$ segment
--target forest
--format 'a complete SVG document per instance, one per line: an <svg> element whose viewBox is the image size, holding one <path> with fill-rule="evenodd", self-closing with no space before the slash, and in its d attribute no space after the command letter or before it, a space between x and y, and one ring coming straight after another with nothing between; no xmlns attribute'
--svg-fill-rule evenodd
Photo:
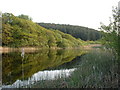
<svg viewBox="0 0 120 90"><path fill-rule="evenodd" d="M40 25L48 29L55 30L59 30L63 32L71 35L75 37L76 38L80 38L80 39L85 41L88 40L93 40L91 41L99 40L102 36L100 32L101 31L98 31L94 29L86 27L81 26L69 25L65 24L61 24L47 23L37 23Z"/></svg>
<svg viewBox="0 0 120 90"><path fill-rule="evenodd" d="M0 33L0 34L2 37L0 40L2 40L2 44L3 46L14 47L23 47L30 46L46 48L55 47L61 47L59 48L68 47L78 47L82 45L84 41L94 41L98 40L104 45L110 46L110 47L115 49L115 50L119 51L119 31L118 33L119 27L119 13L117 7L112 10L113 14L113 21L111 21L109 25L103 25L105 24L101 23L100 31L86 27L61 24L45 23L36 23L32 21L32 18L27 15L24 15L22 14L18 16L15 16L11 13L3 13L2 16L2 26L2 33ZM0 20L1 22L1 17Z"/></svg>
<svg viewBox="0 0 120 90"><path fill-rule="evenodd" d="M51 31L51 30L45 28L33 22L29 16L25 15L14 16L13 14L9 13L3 13L2 16L2 24L3 28L2 33L2 39L3 37L2 44L3 46L12 47L32 47L49 48L54 47L65 48L65 47L69 48L74 47L78 47L82 44L81 40L77 39L72 36L68 34L66 34L60 31L56 30Z"/></svg>

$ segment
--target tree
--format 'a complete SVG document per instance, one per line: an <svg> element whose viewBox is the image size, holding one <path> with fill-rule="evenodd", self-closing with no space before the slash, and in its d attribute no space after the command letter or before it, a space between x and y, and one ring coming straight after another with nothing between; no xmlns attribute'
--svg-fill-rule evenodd
<svg viewBox="0 0 120 90"><path fill-rule="evenodd" d="M27 15L22 14L18 16L20 18L32 21L32 18Z"/></svg>
<svg viewBox="0 0 120 90"><path fill-rule="evenodd" d="M100 27L101 31L105 32L104 33L104 35L103 39L105 44L108 45L113 48L118 52L120 52L120 47L119 49L120 43L119 44L120 40L120 35L119 31L120 29L120 25L118 24L120 21L120 16L119 11L117 7L113 7L113 11L112 9L113 15L113 22L110 18L110 24L107 26L102 23L101 24L101 29Z"/></svg>
<svg viewBox="0 0 120 90"><path fill-rule="evenodd" d="M12 18L13 14L11 13L3 13L2 16L2 23L4 24L11 23L13 21Z"/></svg>

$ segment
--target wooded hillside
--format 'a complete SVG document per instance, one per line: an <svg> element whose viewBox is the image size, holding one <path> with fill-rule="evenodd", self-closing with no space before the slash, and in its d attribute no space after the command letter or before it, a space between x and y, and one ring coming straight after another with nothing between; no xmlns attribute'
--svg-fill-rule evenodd
<svg viewBox="0 0 120 90"><path fill-rule="evenodd" d="M63 32L56 30L51 31L51 30L45 28L31 21L31 18L30 18L25 15L14 16L13 14L9 13L4 13L2 16L2 28L3 26L2 35L2 44L3 46L16 47L23 47L30 46L35 47L35 46L43 48L59 47L63 48L68 47L77 47L81 45L81 41L80 40L75 38L68 34L64 34Z"/></svg>
<svg viewBox="0 0 120 90"><path fill-rule="evenodd" d="M61 31L65 33L70 34L76 38L79 38L86 41L87 40L93 40L93 41L97 40L101 38L101 33L98 31L87 27L77 26L70 25L60 24L55 24L51 23L53 24L49 23L37 23L40 25L48 29L60 30Z"/></svg>

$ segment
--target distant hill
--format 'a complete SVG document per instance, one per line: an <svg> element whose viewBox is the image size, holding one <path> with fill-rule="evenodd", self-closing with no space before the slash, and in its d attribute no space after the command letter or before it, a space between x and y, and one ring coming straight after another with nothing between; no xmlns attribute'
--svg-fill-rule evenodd
<svg viewBox="0 0 120 90"><path fill-rule="evenodd" d="M65 33L70 34L76 38L79 38L86 41L87 40L93 40L93 41L97 40L101 38L101 36L100 32L94 29L93 29L86 27L78 26L70 25L60 24L46 23L37 23L40 25L48 29L60 30L61 31Z"/></svg>
<svg viewBox="0 0 120 90"><path fill-rule="evenodd" d="M78 47L82 45L80 44L82 44L80 40L75 38L72 36L68 34L66 34L60 31L56 30L52 30L52 31L41 26L31 21L31 18L27 17L29 16L24 15L14 16L13 14L9 13L3 13L2 18L2 28L3 26L2 35L2 44L3 46L14 47L29 47L27 46L36 47L34 46L44 48L58 47L62 48L71 47Z"/></svg>

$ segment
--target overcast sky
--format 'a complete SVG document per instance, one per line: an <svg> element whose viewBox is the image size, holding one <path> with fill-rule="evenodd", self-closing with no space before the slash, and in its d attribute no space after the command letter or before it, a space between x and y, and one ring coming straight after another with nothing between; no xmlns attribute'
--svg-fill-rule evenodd
<svg viewBox="0 0 120 90"><path fill-rule="evenodd" d="M100 22L107 24L109 23L109 17L113 16L112 15L112 6L116 6L118 5L118 1L120 1L120 0L1 0L0 3L0 9L4 14L4 12L13 13L14 15L18 15L23 14L28 15L33 18L33 21L36 22L54 23L59 24L65 24L76 25L88 27L92 28L97 29L100 27Z"/></svg>

